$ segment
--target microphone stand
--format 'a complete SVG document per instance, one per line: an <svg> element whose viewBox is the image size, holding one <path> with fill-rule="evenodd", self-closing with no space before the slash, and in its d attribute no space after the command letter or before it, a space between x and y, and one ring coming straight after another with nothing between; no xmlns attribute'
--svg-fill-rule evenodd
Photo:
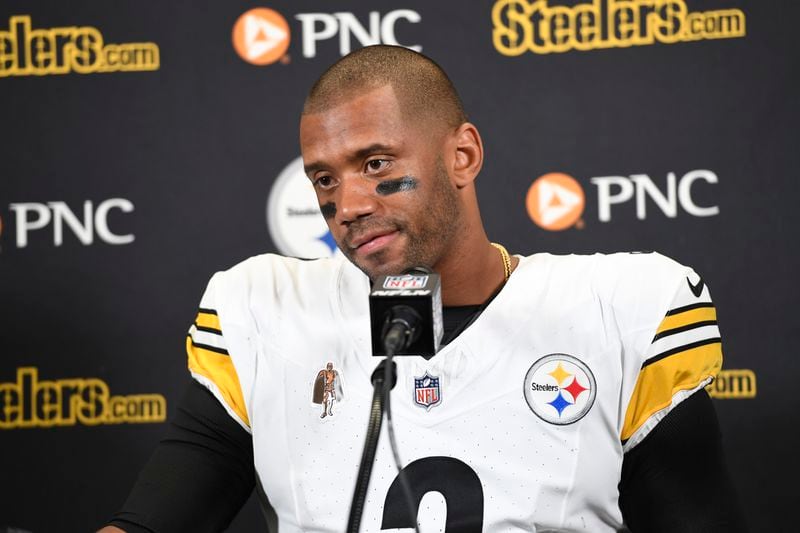
<svg viewBox="0 0 800 533"><path fill-rule="evenodd" d="M371 379L374 389L366 438L349 515L347 533L359 533L359 528L380 434L384 409L387 413L388 434L392 453L398 470L398 477L409 507L409 513L413 518L415 532L419 533L416 520L416 506L412 507L412 494L401 466L393 431L390 402L390 392L397 383L397 364L392 360L394 355L412 345L420 336L422 316L412 307L403 304L393 306L387 314L381 337L386 358L381 361L371 375ZM412 271L430 274L431 270L425 267L417 267Z"/></svg>
<svg viewBox="0 0 800 533"><path fill-rule="evenodd" d="M394 387L397 381L396 363L387 364L388 357L381 361L371 375L371 380L374 390L365 443L360 464L349 517L347 529L347 533L358 533L369 482L375 457L383 417L384 399Z"/></svg>

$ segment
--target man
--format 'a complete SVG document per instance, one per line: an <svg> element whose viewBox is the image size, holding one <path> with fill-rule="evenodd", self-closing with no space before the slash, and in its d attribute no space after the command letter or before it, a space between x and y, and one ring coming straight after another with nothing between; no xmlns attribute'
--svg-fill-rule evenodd
<svg viewBox="0 0 800 533"><path fill-rule="evenodd" d="M397 435L408 491L403 491L385 438L380 441L362 521L364 531L415 527L414 509L422 530L436 526L449 531L560 531L707 532L745 530L723 459L716 417L704 389L722 365L719 332L708 290L695 272L657 254L617 254L610 256L510 256L502 245L490 242L483 230L474 183L483 163L483 147L477 128L467 121L458 96L444 72L428 58L400 47L374 46L354 52L333 65L313 87L305 103L299 131L304 164L332 234L347 259L303 261L264 254L212 277L187 340L189 367L198 384L191 388L169 431L112 524L127 531L217 531L225 527L256 484L276 511L280 531L344 531L363 442L372 387L368 378L378 362L371 356L367 299L370 277L399 273L421 264L441 274L445 333L444 346L434 358L398 357L398 384L391 395ZM349 388L334 417L322 420L309 396L319 369L329 360ZM435 402L415 403L415 388L421 385Z"/></svg>

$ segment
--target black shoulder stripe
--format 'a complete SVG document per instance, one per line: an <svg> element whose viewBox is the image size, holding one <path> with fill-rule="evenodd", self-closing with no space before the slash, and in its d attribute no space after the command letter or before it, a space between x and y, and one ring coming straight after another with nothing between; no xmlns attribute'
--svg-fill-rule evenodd
<svg viewBox="0 0 800 533"><path fill-rule="evenodd" d="M700 321L671 329L663 331L655 335L652 342L654 342L662 338L675 334L706 326L712 325L716 325L719 323L715 320L710 320L706 321Z"/></svg>
<svg viewBox="0 0 800 533"><path fill-rule="evenodd" d="M195 342L191 335L186 335L190 338L192 346L210 351L224 355L229 355L229 352L225 349L205 344Z"/></svg>
<svg viewBox="0 0 800 533"><path fill-rule="evenodd" d="M721 337L715 337L690 343L668 350L650 358L643 363L642 368L675 354L706 345L717 343L721 343Z"/></svg>
<svg viewBox="0 0 800 533"><path fill-rule="evenodd" d="M200 307L199 309L198 307L198 312L201 313L217 315L217 311L213 309L208 308L204 308Z"/></svg>
<svg viewBox="0 0 800 533"><path fill-rule="evenodd" d="M195 322L194 324L195 328L199 331L215 334L222 336L223 335L221 330L219 329L199 325Z"/></svg>

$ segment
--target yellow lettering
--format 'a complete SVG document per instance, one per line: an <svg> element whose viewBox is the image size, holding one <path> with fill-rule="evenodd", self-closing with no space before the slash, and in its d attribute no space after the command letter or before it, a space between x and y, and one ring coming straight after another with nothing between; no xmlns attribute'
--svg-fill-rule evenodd
<svg viewBox="0 0 800 533"><path fill-rule="evenodd" d="M2 407L0 410L0 429L7 429L15 427L18 424L22 414L22 401L19 390L16 383L2 383L0 386L0 400Z"/></svg>
<svg viewBox="0 0 800 533"><path fill-rule="evenodd" d="M30 33L31 23L29 16L16 16L10 18L10 28L12 36L16 43L17 54L16 68L14 73L18 75L28 75L31 71L31 52L28 41L28 34ZM23 61L20 61L20 54L23 53ZM19 50L20 43L23 44L23 49ZM19 64L23 63L24 67Z"/></svg>
<svg viewBox="0 0 800 533"><path fill-rule="evenodd" d="M574 42L575 24L575 15L574 10L563 6L559 6L550 9L549 25L549 29L551 49L554 52L564 52L569 50L572 46Z"/></svg>
<svg viewBox="0 0 800 533"><path fill-rule="evenodd" d="M73 380L61 380L58 382L61 388L62 392L61 419L61 425L75 425L77 422L77 407L79 400L80 391L82 384L82 380Z"/></svg>
<svg viewBox="0 0 800 533"><path fill-rule="evenodd" d="M492 17L494 22L493 41L496 50L505 56L517 56L527 51L533 40L533 27L530 17L530 13L536 4L531 5L524 0L500 0L495 5L492 11Z"/></svg>
<svg viewBox="0 0 800 533"><path fill-rule="evenodd" d="M17 369L17 381L13 383L0 383L0 430L33 427L43 428L81 424L91 426L102 424L135 423L155 423L165 421L167 413L166 400L161 394L146 394L123 396L111 396L108 385L98 378L76 378L51 381L39 381L37 367L22 367Z"/></svg>
<svg viewBox="0 0 800 533"><path fill-rule="evenodd" d="M119 68L119 51L120 47L118 45L110 44L105 47L104 51L105 57L105 62L104 72L108 72L120 69Z"/></svg>
<svg viewBox="0 0 800 533"><path fill-rule="evenodd" d="M58 425L61 417L61 397L60 388L57 383L49 381L41 381L36 384L35 389L37 409L36 416L39 427L46 427L52 425Z"/></svg>
<svg viewBox="0 0 800 533"><path fill-rule="evenodd" d="M687 19L687 8L685 4L682 0L667 0L660 3L654 15L651 19L653 24L654 36L660 42L667 44L672 44L682 40L682 31Z"/></svg>
<svg viewBox="0 0 800 533"><path fill-rule="evenodd" d="M710 384L706 388L711 397L719 399L737 399L752 398L756 397L757 391L757 386L756 375L752 370L746 369L721 370L716 379Z"/></svg>
<svg viewBox="0 0 800 533"><path fill-rule="evenodd" d="M72 42L67 45L65 52L74 71L84 74L89 74L99 69L102 65L101 50L103 46L103 39L101 34L96 28L90 27L82 27L77 30L73 37Z"/></svg>
<svg viewBox="0 0 800 533"><path fill-rule="evenodd" d="M571 6L550 6L547 0L497 0L492 8L493 44L498 52L507 56L518 56L526 52L541 54L566 52L572 50L586 51L605 48L650 45L656 42L667 44L693 40L741 37L745 36L745 16L741 10L735 9L689 13L685 0L592 0Z"/></svg>
<svg viewBox="0 0 800 533"><path fill-rule="evenodd" d="M143 395L132 395L125 397L112 397L110 401L110 409L111 415L110 420L106 423L119 423L123 422L134 423L144 423L163 422L166 418L166 402L163 396L155 394L147 394Z"/></svg>
<svg viewBox="0 0 800 533"><path fill-rule="evenodd" d="M6 77L12 75L15 71L17 67L17 48L15 36L11 31L0 31L0 77Z"/></svg>
<svg viewBox="0 0 800 533"><path fill-rule="evenodd" d="M50 32L46 30L34 30L29 33L27 41L31 50L31 74L40 76L48 74L56 63L55 36Z"/></svg>
<svg viewBox="0 0 800 533"><path fill-rule="evenodd" d="M575 10L576 29L572 44L576 50L586 51L598 48L602 37L601 26L600 28L601 14L599 0L595 0L590 4L576 5Z"/></svg>
<svg viewBox="0 0 800 533"><path fill-rule="evenodd" d="M609 18L609 38L619 47L627 47L637 44L637 39L639 31L639 16L640 12L635 5L633 0L609 0L610 17Z"/></svg>
<svg viewBox="0 0 800 533"><path fill-rule="evenodd" d="M96 28L90 26L76 27L61 27L46 29L32 29L31 19L30 15L17 15L9 18L9 31L0 31L0 77L33 75L38 76L75 72L84 74L119 71L151 71L160 69L159 47L153 42L113 44L104 45L103 34Z"/></svg>

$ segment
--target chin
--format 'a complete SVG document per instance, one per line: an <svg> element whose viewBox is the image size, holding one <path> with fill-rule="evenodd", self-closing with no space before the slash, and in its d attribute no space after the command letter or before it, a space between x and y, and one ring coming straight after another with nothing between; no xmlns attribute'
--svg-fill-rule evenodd
<svg viewBox="0 0 800 533"><path fill-rule="evenodd" d="M406 271L410 266L405 260L385 261L381 261L379 257L372 256L367 262L354 262L354 264L366 274L369 278L373 280L379 276L384 275L400 275Z"/></svg>

